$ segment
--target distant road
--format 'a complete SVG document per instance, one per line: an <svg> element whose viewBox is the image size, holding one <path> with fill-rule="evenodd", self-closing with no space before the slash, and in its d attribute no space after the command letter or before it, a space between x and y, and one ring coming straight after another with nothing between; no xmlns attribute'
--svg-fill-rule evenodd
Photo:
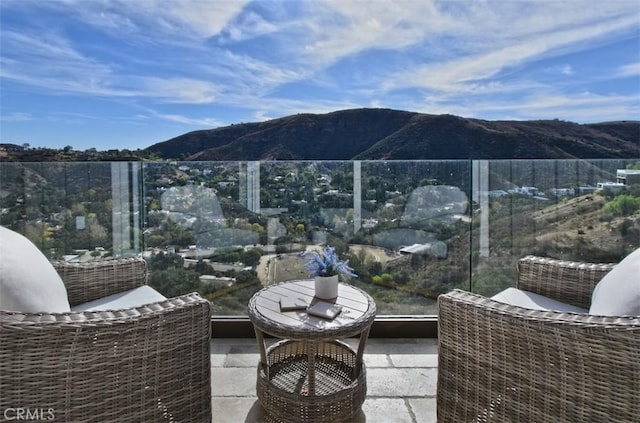
<svg viewBox="0 0 640 423"><path fill-rule="evenodd" d="M271 284L274 279L271 270L272 266L275 272L275 265L271 266L271 261L277 256L274 254L261 256L259 263L256 270L259 279L263 286L267 286Z"/></svg>

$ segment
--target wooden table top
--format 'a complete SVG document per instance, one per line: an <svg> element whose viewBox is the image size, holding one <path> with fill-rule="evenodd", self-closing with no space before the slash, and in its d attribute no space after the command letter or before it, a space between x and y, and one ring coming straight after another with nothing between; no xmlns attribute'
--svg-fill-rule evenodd
<svg viewBox="0 0 640 423"><path fill-rule="evenodd" d="M314 297L314 280L299 280L277 284L264 288L253 296L249 303L248 314L255 327L265 333L282 338L291 339L314 339L323 340L336 339L358 335L371 326L375 317L376 309L374 300L364 291L351 285L340 283L338 297L334 300L321 300ZM312 304L322 301L329 303L334 303L342 307L341 313L334 319L330 320L310 315L305 310L281 311L279 302L281 297L291 297Z"/></svg>

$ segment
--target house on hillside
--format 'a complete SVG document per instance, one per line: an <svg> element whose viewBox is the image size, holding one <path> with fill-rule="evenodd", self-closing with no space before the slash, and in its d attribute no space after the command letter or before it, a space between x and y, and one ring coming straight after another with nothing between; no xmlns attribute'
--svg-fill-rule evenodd
<svg viewBox="0 0 640 423"><path fill-rule="evenodd" d="M622 189L625 185L624 183L616 182L598 182L597 184L598 190L605 190L605 189L615 193L621 191Z"/></svg>
<svg viewBox="0 0 640 423"><path fill-rule="evenodd" d="M447 248L446 244L440 241L430 242L421 244L417 243L407 246L405 246L399 249L399 253L403 255L429 255L444 259L448 258L447 257Z"/></svg>
<svg viewBox="0 0 640 423"><path fill-rule="evenodd" d="M640 184L640 170L622 169L617 169L617 180L616 182L621 184L626 185Z"/></svg>
<svg viewBox="0 0 640 423"><path fill-rule="evenodd" d="M597 182L597 190L602 190L606 189L612 192L616 193L622 190L625 186L637 184L640 184L640 170L626 169L618 169L616 173L616 182Z"/></svg>

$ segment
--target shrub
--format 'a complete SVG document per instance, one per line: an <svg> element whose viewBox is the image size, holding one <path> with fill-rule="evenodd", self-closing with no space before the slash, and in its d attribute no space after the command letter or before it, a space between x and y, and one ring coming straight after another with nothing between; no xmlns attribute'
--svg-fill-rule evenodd
<svg viewBox="0 0 640 423"><path fill-rule="evenodd" d="M622 194L617 196L611 201L604 205L604 211L612 214L616 216L629 216L633 214L640 209L640 198L632 195L626 194Z"/></svg>

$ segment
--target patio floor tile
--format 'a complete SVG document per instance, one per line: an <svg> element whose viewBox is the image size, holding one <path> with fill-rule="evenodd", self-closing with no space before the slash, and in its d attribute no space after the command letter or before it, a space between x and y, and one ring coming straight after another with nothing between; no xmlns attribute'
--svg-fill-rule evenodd
<svg viewBox="0 0 640 423"><path fill-rule="evenodd" d="M436 421L437 339L370 339L367 344L364 359L367 370L367 397L359 414L348 423L431 423ZM256 397L256 367L259 360L259 355L255 339L217 339L212 340L212 391L213 423L275 423L279 421L265 414ZM357 345L357 340L346 341L353 346Z"/></svg>

